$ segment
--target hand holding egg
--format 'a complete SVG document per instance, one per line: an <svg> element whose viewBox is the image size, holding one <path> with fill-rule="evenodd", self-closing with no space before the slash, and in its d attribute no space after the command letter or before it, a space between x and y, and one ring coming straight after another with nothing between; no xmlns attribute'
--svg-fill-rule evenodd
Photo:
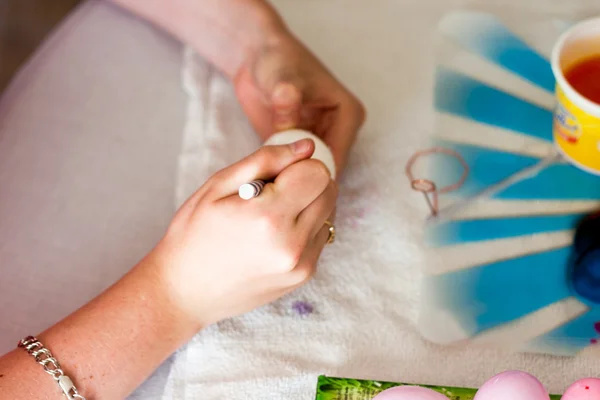
<svg viewBox="0 0 600 400"><path fill-rule="evenodd" d="M304 139L311 139L315 145L315 150L311 158L316 159L324 163L331 175L332 179L336 179L336 166L333 155L329 147L319 137L308 131L297 129L292 129L277 133L270 137L263 145L278 145L289 144Z"/></svg>

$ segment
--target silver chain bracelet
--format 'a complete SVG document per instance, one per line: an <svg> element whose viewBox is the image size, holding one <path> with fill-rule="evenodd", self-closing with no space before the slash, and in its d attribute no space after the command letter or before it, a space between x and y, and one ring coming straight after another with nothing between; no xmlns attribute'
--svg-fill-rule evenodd
<svg viewBox="0 0 600 400"><path fill-rule="evenodd" d="M76 399L83 400L87 400L83 396L79 394L72 381L68 376L66 376L60 366L59 362L54 358L49 350L45 348L39 340L31 335L19 341L18 347L24 349L35 358L36 362L40 364L44 369L44 371L53 377L65 395L70 400Z"/></svg>

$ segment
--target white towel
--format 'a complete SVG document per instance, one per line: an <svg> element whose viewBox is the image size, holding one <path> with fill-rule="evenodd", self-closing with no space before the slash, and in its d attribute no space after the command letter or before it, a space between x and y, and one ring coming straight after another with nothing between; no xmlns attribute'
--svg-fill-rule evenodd
<svg viewBox="0 0 600 400"><path fill-rule="evenodd" d="M573 358L555 358L466 346L441 347L425 342L416 330L420 279L425 266L420 237L427 209L422 197L411 190L404 174L404 162L419 148L426 144L433 130L432 93L436 24L445 12L466 2L437 0L375 1L346 0L299 1L283 0L275 2L295 31L366 104L370 117L357 142L341 186L336 243L325 250L315 280L285 298L239 318L225 321L200 333L176 355L164 399L270 399L313 400L318 374L407 382L476 387L500 370L521 369L537 375L552 392L558 392L580 377L597 375L597 364L590 353ZM214 172L256 149L259 144L238 105L229 83L188 49L184 69L184 83L190 99L177 196L180 203ZM569 2L536 0L527 3L532 10L544 7L546 12L578 11ZM516 12L520 0L484 2L505 13ZM301 315L296 306L311 306L314 312Z"/></svg>

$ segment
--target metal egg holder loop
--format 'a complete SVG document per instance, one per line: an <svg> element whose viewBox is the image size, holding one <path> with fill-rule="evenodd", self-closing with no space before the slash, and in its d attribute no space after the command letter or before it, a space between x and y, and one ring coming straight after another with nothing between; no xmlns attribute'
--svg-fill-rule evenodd
<svg viewBox="0 0 600 400"><path fill-rule="evenodd" d="M435 147L423 150L415 153L407 162L405 172L410 181L412 189L423 193L432 215L434 217L438 216L439 212L439 195L457 190L464 184L469 174L469 166L461 155L454 150L442 147ZM459 180L455 183L438 189L436 184L432 180L420 178L415 178L412 170L417 160L422 156L441 154L448 155L457 159L463 168L463 173Z"/></svg>

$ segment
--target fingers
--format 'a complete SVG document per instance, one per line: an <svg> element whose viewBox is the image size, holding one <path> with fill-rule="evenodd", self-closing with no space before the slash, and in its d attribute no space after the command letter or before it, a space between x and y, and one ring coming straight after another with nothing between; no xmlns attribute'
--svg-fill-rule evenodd
<svg viewBox="0 0 600 400"><path fill-rule="evenodd" d="M326 190L304 211L300 217L305 231L314 232L305 243L304 250L295 267L288 272L275 278L282 289L280 296L284 295L307 283L313 277L316 272L319 258L330 237L329 226L324 222L335 213L335 201L337 194L337 186L331 181Z"/></svg>
<svg viewBox="0 0 600 400"><path fill-rule="evenodd" d="M295 43L280 44L276 46L270 46L263 48L256 58L252 66L252 72L253 78L257 86L262 90L265 95L265 101L271 102L277 97L282 94L284 98L291 94L295 101L294 91L287 90L294 89L301 93L305 91L304 82L298 67L305 64L303 56L293 49L297 42L293 41Z"/></svg>
<svg viewBox="0 0 600 400"><path fill-rule="evenodd" d="M285 281L286 286L290 287L290 291L305 284L313 277L317 270L318 261L327 243L329 236L329 229L327 225L322 225L317 234L310 242L297 265L291 272L282 277Z"/></svg>
<svg viewBox="0 0 600 400"><path fill-rule="evenodd" d="M313 240L314 245L316 249L319 253L319 255L327 244L329 240L330 234L330 229L329 225L325 224L324 223L321 227Z"/></svg>
<svg viewBox="0 0 600 400"><path fill-rule="evenodd" d="M301 119L300 113L301 113L303 99L302 98L302 92L298 86L292 83L286 82L280 82L275 85L271 95L271 103L273 111L273 127L274 131L281 131L298 127Z"/></svg>
<svg viewBox="0 0 600 400"><path fill-rule="evenodd" d="M298 67L303 64L298 53L285 51L287 46L281 47L266 47L261 53L253 67L253 76L258 87L262 89L265 96L266 103L270 106L272 114L272 128L274 132L290 129L297 128L300 122L300 115L303 102L303 94L306 89L305 84Z"/></svg>
<svg viewBox="0 0 600 400"><path fill-rule="evenodd" d="M307 207L300 213L297 224L300 230L306 233L310 238L315 238L321 230L324 224L328 219L331 223L334 214L338 192L337 185L331 180L328 185L321 195L318 197Z"/></svg>
<svg viewBox="0 0 600 400"><path fill-rule="evenodd" d="M366 113L362 104L347 92L343 97L346 101L336 102L322 100L316 101L310 101L300 89L292 83L283 82L276 85L272 98L273 116L273 131L280 131L295 128L307 129L314 132L324 139L331 149L335 158L337 170L342 171L347 163L347 156L355 141L358 132L364 122Z"/></svg>
<svg viewBox="0 0 600 400"><path fill-rule="evenodd" d="M347 161L347 156L356 138L358 132L364 122L366 113L364 108L359 101L353 98L351 100L340 104L332 121L328 121L329 123L327 129L323 134L323 138L333 152L337 167L339 171L343 170Z"/></svg>
<svg viewBox="0 0 600 400"><path fill-rule="evenodd" d="M324 193L331 181L330 173L325 165L320 161L313 159L302 161L292 165L283 171L276 179L272 187L274 194L269 200L273 203L272 207L292 214L295 221L303 211Z"/></svg>
<svg viewBox="0 0 600 400"><path fill-rule="evenodd" d="M264 146L260 149L246 158L231 166L222 170L213 176L207 183L209 187L207 195L214 199L224 198L232 195L236 193L242 184L258 179L269 180L277 176L288 167L293 164L304 159L308 158L313 154L315 146L313 141L309 139L304 139L288 145Z"/></svg>

